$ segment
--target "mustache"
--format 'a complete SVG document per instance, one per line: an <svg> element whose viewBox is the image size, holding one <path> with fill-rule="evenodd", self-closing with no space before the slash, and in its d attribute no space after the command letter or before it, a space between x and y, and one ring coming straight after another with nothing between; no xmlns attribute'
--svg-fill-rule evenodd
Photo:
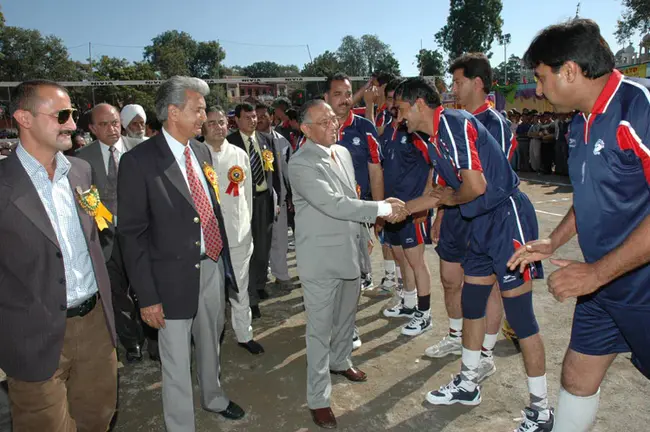
<svg viewBox="0 0 650 432"><path fill-rule="evenodd" d="M74 130L70 129L64 129L66 130L61 130L59 133L59 135L64 135L71 136L74 132Z"/></svg>

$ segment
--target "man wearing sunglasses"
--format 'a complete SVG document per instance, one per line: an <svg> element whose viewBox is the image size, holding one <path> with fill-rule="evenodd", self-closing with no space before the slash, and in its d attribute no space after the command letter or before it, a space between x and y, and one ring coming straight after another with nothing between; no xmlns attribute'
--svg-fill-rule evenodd
<svg viewBox="0 0 650 432"><path fill-rule="evenodd" d="M91 112L90 130L97 139L90 144L78 150L75 156L85 160L91 165L93 176L93 184L97 186L102 201L113 215L117 216L117 185L119 164L123 154L136 146L142 140L121 135L121 122L120 115L116 108L108 104L103 103L95 106ZM114 305L116 329L119 340L126 350L126 361L130 363L142 360L142 348L147 334L148 341L148 351L152 359L159 360L156 331L147 327L143 329L124 268L119 240L116 235L117 218L107 228L99 233L111 282L113 305Z"/></svg>
<svg viewBox="0 0 650 432"><path fill-rule="evenodd" d="M87 191L91 185L91 167L79 158L66 158L62 152L72 147L71 135L76 128L77 111L72 108L67 90L56 83L41 80L22 83L15 89L11 113L19 128L20 142L15 152L0 164L0 300L0 346L0 368L7 374L12 413L13 430L69 432L106 430L114 413L117 395L117 363L115 353L115 331L110 282L94 219L78 204L79 192Z"/></svg>

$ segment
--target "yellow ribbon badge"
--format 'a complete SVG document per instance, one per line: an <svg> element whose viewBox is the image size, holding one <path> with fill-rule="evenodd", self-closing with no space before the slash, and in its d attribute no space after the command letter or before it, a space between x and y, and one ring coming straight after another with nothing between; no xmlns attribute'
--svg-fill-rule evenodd
<svg viewBox="0 0 650 432"><path fill-rule="evenodd" d="M220 204L220 194L218 184L218 180L217 175L214 169L208 162L203 162L203 171L207 179L210 183L213 189L218 203Z"/></svg>
<svg viewBox="0 0 650 432"><path fill-rule="evenodd" d="M104 205L101 201L99 193L95 185L92 185L88 191L82 192L81 188L76 187L77 199L80 205L85 212L95 219L98 229L101 231L108 228L108 223L113 223L113 216L109 210Z"/></svg>
<svg viewBox="0 0 650 432"><path fill-rule="evenodd" d="M274 171L273 165L274 159L274 157L273 152L267 149L262 152L262 156L264 163L264 167L263 167L265 171Z"/></svg>

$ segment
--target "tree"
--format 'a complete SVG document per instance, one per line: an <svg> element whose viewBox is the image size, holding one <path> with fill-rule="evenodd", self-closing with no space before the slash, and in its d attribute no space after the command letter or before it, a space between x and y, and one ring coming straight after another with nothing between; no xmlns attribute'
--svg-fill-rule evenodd
<svg viewBox="0 0 650 432"><path fill-rule="evenodd" d="M300 71L297 65L281 65L279 69L279 76L282 77L296 77L300 76Z"/></svg>
<svg viewBox="0 0 650 432"><path fill-rule="evenodd" d="M374 72L381 73L389 73L396 76L400 76L400 69L398 60L393 57L392 53L388 53L385 57L381 58L378 60L374 69Z"/></svg>
<svg viewBox="0 0 650 432"><path fill-rule="evenodd" d="M152 39L152 44L144 48L144 57L164 79L176 75L189 75L204 78L212 77L218 73L220 64L225 58L225 52L217 41L197 42L187 33L174 30L165 32Z"/></svg>
<svg viewBox="0 0 650 432"><path fill-rule="evenodd" d="M301 72L302 76L312 77L327 76L332 75L341 69L341 65L336 54L326 50L324 53L313 59L313 61L305 64Z"/></svg>
<svg viewBox="0 0 650 432"><path fill-rule="evenodd" d="M615 33L618 43L623 44L633 36L635 32L639 31L641 34L645 34L650 31L650 2L647 0L623 0L622 3L624 10L621 17L617 23L617 29Z"/></svg>
<svg viewBox="0 0 650 432"><path fill-rule="evenodd" d="M439 51L435 50L421 49L417 55L416 54L417 65L421 75L428 76L445 76L445 70L443 58Z"/></svg>
<svg viewBox="0 0 650 432"><path fill-rule="evenodd" d="M351 76L363 76L368 75L368 69L366 55L363 49L361 41L358 39L348 35L344 37L337 51L337 57L343 72Z"/></svg>
<svg viewBox="0 0 650 432"><path fill-rule="evenodd" d="M522 67L522 59L515 55L510 55L507 64L507 81L513 83L520 83L521 79ZM504 81L505 73L505 69L506 63L502 62L497 67L493 68L493 79L498 82L504 84L508 84Z"/></svg>
<svg viewBox="0 0 650 432"><path fill-rule="evenodd" d="M492 43L497 36L501 34L503 21L500 15L503 7L501 0L450 0L450 10L446 25L440 31L435 34L435 39L452 60L466 52L483 52L489 56Z"/></svg>
<svg viewBox="0 0 650 432"><path fill-rule="evenodd" d="M44 36L38 31L9 26L5 26L0 29L0 50L3 55L2 62L0 62L0 81L23 81L28 79L43 78L54 80L80 80L79 72L74 62L69 59L68 52L61 39L53 36Z"/></svg>
<svg viewBox="0 0 650 432"><path fill-rule="evenodd" d="M254 78L275 77L285 77L300 76L300 71L296 65L282 65L269 61L264 61L260 62L257 62L243 68L242 69L242 74L248 77Z"/></svg>
<svg viewBox="0 0 650 432"><path fill-rule="evenodd" d="M144 80L156 80L158 78L151 64L144 62L131 63L125 59L116 58L114 57L102 56L99 61L94 64L93 79L99 81ZM95 101L98 103L104 102L109 103L119 108L127 104L134 103L142 105L146 111L155 111L155 98L156 88L152 86L101 86L95 88Z"/></svg>
<svg viewBox="0 0 650 432"><path fill-rule="evenodd" d="M387 63L396 63L389 45L383 42L375 35L369 35L368 34L361 36L360 41L361 49L363 52L367 67L368 73L371 74L375 71L380 63L385 67ZM397 64L397 70L399 70L399 64Z"/></svg>

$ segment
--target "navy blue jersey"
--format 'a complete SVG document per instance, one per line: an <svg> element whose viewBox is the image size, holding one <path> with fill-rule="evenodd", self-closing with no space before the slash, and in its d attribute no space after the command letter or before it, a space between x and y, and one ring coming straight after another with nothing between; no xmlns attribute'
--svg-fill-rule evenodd
<svg viewBox="0 0 650 432"><path fill-rule="evenodd" d="M384 130L389 129L393 132L391 137L383 143L384 193L386 197L395 197L405 201L411 200L420 197L424 191L431 167L426 141L417 134L409 134L405 128L399 127L395 130L391 127Z"/></svg>
<svg viewBox="0 0 650 432"><path fill-rule="evenodd" d="M371 194L368 164L379 164L381 160L378 135L375 127L369 120L354 114L351 110L346 121L339 127L337 144L344 146L351 154L355 172L356 180L360 190L360 199L371 199Z"/></svg>
<svg viewBox="0 0 650 432"><path fill-rule="evenodd" d="M580 114L575 117L568 132L569 156L569 172L574 191L573 199L579 243L586 262L595 262L619 246L650 213L650 80L629 79L615 69L589 115ZM637 304L650 305L650 265L644 265L614 281L599 292L598 296L605 300L632 305Z"/></svg>
<svg viewBox="0 0 650 432"><path fill-rule="evenodd" d="M507 120L490 105L488 101L486 103L477 109L473 114L476 118L488 131L495 139L510 162L517 147L517 141L511 130L510 125Z"/></svg>
<svg viewBox="0 0 650 432"><path fill-rule="evenodd" d="M474 200L460 206L461 214L465 217L470 219L490 211L496 208L516 191L519 184L519 179L512 169L506 157L498 143L481 123L469 113L463 110L445 109L441 106L434 111L434 136L428 139L428 152L434 169L448 187L458 190L462 183L461 170L473 170L480 171L484 174L487 184L486 192Z"/></svg>
<svg viewBox="0 0 650 432"><path fill-rule="evenodd" d="M391 112L387 108L387 104L383 104L379 109L375 117L375 127L379 128L387 126L392 120Z"/></svg>

